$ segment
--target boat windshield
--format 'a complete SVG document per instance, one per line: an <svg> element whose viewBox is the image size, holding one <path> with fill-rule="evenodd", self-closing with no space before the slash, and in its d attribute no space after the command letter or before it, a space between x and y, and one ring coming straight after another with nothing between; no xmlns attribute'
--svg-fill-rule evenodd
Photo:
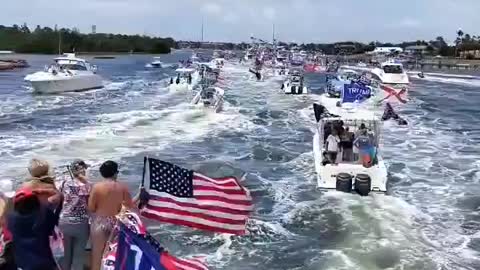
<svg viewBox="0 0 480 270"><path fill-rule="evenodd" d="M87 70L86 66L78 64L63 64L59 66L62 67L60 68L71 70L81 70L83 71Z"/></svg>
<svg viewBox="0 0 480 270"><path fill-rule="evenodd" d="M201 96L204 99L212 99L214 96L214 92L211 90L205 90L207 91L202 91Z"/></svg>
<svg viewBox="0 0 480 270"><path fill-rule="evenodd" d="M403 70L401 66L399 65L387 65L383 67L384 72L386 73L395 74L399 74L403 73Z"/></svg>

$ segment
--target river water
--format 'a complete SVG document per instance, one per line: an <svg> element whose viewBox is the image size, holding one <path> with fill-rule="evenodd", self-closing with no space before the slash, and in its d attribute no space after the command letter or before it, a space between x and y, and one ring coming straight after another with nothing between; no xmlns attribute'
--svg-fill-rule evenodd
<svg viewBox="0 0 480 270"><path fill-rule="evenodd" d="M152 56L120 56L112 60L92 60L105 80L106 87L100 90L51 96L45 95L32 95L31 90L23 81L24 75L41 69L50 62L51 56L30 56L24 56L31 65L28 69L0 73L0 179L18 182L26 177L28 160L33 157L44 157L58 168L75 158L83 158L95 166L88 172L93 182L98 179L98 165L109 158L120 162L121 180L129 183L133 192L140 182L144 155L157 157L188 168L205 161L223 162L248 173L243 185L250 189L255 203L255 210L248 224L248 235L240 237L211 234L164 224L152 224L150 228L165 247L176 256L205 256L211 269L399 269L409 270L456 269L480 269L480 237L479 233L480 179L480 77L428 76L423 80L413 79L409 103L398 112L410 123L406 128L387 122L384 127L383 154L389 168L390 194L362 197L334 192L327 193L316 190L312 148L314 120L311 104L320 97L315 94L303 97L282 95L279 81L255 82L246 68L230 62L224 69L220 86L225 89L226 101L224 111L217 114L193 108L189 105L192 94L169 93L166 89L167 78L174 73L173 69L146 70L144 66ZM189 53L177 53L161 57L164 62L175 63L188 57ZM309 75L306 80L313 88L321 87L325 78L320 75Z"/></svg>

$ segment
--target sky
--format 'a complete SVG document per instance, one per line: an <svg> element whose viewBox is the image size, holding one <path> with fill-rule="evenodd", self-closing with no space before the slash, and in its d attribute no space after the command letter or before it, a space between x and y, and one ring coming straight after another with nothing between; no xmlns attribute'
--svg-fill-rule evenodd
<svg viewBox="0 0 480 270"><path fill-rule="evenodd" d="M237 42L248 41L250 36L271 40L273 24L275 25L277 39L286 42L309 43L324 43L340 41L353 41L368 42L372 41L393 42L422 39L430 40L443 35L448 42L454 40L456 31L460 28L471 35L480 35L480 0L289 0L74 0L0 0L0 24L7 25L27 23L31 29L37 25L53 27L56 23L62 27L76 27L82 32L90 32L92 24L97 26L97 32L147 35L165 37L172 37L176 40L200 40L202 19L204 23L204 40Z"/></svg>

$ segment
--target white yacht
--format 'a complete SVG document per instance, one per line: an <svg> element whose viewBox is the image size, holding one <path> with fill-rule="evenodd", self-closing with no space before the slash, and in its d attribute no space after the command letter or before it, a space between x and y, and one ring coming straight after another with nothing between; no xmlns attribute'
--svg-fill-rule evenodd
<svg viewBox="0 0 480 270"><path fill-rule="evenodd" d="M170 82L168 87L170 91L178 91L193 90L193 89L198 83L200 79L200 77L199 73L196 69L192 68L179 68L175 70L177 74L175 78L171 77Z"/></svg>
<svg viewBox="0 0 480 270"><path fill-rule="evenodd" d="M73 53L69 53L54 59L54 64L45 68L45 71L36 72L28 75L23 79L31 84L35 93L56 93L76 91L81 91L102 88L103 86L102 77L96 74L96 66L92 65L85 60L77 57Z"/></svg>
<svg viewBox="0 0 480 270"><path fill-rule="evenodd" d="M398 88L408 87L409 83L409 78L407 74L403 68L403 66L400 62L392 60L388 60L388 61L381 63L380 67L375 68L371 70L373 78L383 84L393 85L395 88L400 87Z"/></svg>
<svg viewBox="0 0 480 270"><path fill-rule="evenodd" d="M163 67L163 63L161 62L160 57L153 57L153 61L145 66L148 68L161 68Z"/></svg>
<svg viewBox="0 0 480 270"><path fill-rule="evenodd" d="M364 197L371 192L387 192L387 169L379 151L382 121L374 112L361 107L352 106L336 107L336 99L326 98L322 99L322 105L314 104L315 117L317 122L315 133L313 140L313 148L318 187L322 189L327 189L349 192L355 191ZM348 142L352 147L347 150L340 150L336 155L335 160L331 160L335 157L330 155L326 150L326 139L333 129L342 128L345 133L347 129L354 134L359 134L365 127L374 149L373 160L367 164L362 164L356 147L352 145L352 141Z"/></svg>
<svg viewBox="0 0 480 270"><path fill-rule="evenodd" d="M207 88L203 88L196 94L191 103L195 105L199 105L212 110L218 113L221 109L222 111L223 104L224 90L218 87L209 87Z"/></svg>
<svg viewBox="0 0 480 270"><path fill-rule="evenodd" d="M282 88L280 89L284 90L285 95L286 94L307 94L308 90L308 89L304 84L304 79L303 74L297 71L293 71L291 75L289 75L288 79L282 84Z"/></svg>

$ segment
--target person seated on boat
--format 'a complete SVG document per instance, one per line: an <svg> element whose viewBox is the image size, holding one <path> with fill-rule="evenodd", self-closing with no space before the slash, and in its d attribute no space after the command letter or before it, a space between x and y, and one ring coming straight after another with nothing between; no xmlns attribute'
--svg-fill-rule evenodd
<svg viewBox="0 0 480 270"><path fill-rule="evenodd" d="M353 146L354 136L353 132L349 131L349 126L345 127L345 131L340 136L340 143L342 151L342 157L343 161L347 161L348 162L353 161Z"/></svg>
<svg viewBox="0 0 480 270"><path fill-rule="evenodd" d="M100 182L97 182L93 187L89 198L88 207L91 214L91 223L90 228L92 247L92 253L91 270L100 270L103 252L107 241L115 226L117 221L116 216L121 210L123 206L131 209L135 206L127 186L117 181L118 173L118 164L113 161L105 161L100 167L100 173L104 179Z"/></svg>
<svg viewBox="0 0 480 270"><path fill-rule="evenodd" d="M374 148L373 143L370 138L366 129L361 131L360 135L355 139L354 144L359 150L360 156L361 154L361 159L363 166L367 168L371 166L373 162L374 152Z"/></svg>
<svg viewBox="0 0 480 270"><path fill-rule="evenodd" d="M333 129L332 132L333 133L328 136L326 143L326 148L330 163L333 164L337 164L337 156L339 149L340 138L339 137L337 133L337 130Z"/></svg>
<svg viewBox="0 0 480 270"><path fill-rule="evenodd" d="M88 199L92 186L86 176L86 170L89 166L82 160L74 160L69 168L72 178L62 181L59 188L64 197L63 210L60 217L59 226L63 233L64 237L63 241L65 250L62 268L63 270L78 269L83 269L85 260L87 258L85 249L89 236L89 217L87 209Z"/></svg>
<svg viewBox="0 0 480 270"><path fill-rule="evenodd" d="M331 164L330 159L328 155L328 152L327 151L323 151L322 156L322 165L324 166L328 164Z"/></svg>
<svg viewBox="0 0 480 270"><path fill-rule="evenodd" d="M53 196L55 193L52 189L34 190L27 188L21 188L17 190L13 199L13 211L7 217L7 226L12 236L13 242L13 252L16 265L19 269L30 270L57 270L58 267L52 252L50 244L50 236L54 234L54 228L58 222L61 210L61 205L49 207L41 202L40 195L45 196Z"/></svg>

